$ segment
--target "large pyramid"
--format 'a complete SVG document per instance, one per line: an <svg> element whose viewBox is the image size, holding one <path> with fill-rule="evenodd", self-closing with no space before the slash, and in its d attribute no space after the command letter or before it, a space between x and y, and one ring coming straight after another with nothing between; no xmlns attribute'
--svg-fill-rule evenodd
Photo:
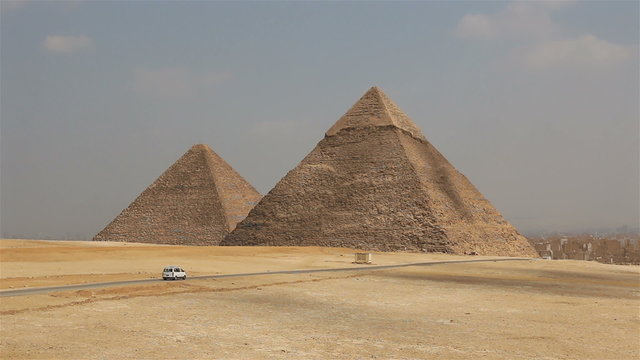
<svg viewBox="0 0 640 360"><path fill-rule="evenodd" d="M94 237L93 241L118 241L189 245L216 245L224 238L261 198L260 194L222 159L206 145L198 144L190 149L170 167L107 226Z"/></svg>
<svg viewBox="0 0 640 360"><path fill-rule="evenodd" d="M519 256L538 256L523 236L519 234L465 177L460 173L426 140L419 129L380 89L373 87L341 118L327 132L323 140L258 203L221 245L322 246L348 247L381 251L423 251L468 254Z"/></svg>

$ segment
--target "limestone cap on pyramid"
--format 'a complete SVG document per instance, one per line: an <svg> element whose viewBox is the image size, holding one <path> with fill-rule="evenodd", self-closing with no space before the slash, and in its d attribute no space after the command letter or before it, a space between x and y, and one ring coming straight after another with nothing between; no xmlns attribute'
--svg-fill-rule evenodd
<svg viewBox="0 0 640 360"><path fill-rule="evenodd" d="M333 136L345 129L354 129L370 127L379 127L394 126L409 133L412 137L423 140L426 140L422 133L415 123L378 87L374 86L369 89L330 129L326 132L326 136Z"/></svg>

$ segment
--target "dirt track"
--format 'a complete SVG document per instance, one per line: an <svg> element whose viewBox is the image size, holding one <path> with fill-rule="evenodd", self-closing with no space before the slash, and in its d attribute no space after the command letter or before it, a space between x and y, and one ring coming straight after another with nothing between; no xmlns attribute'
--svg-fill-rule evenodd
<svg viewBox="0 0 640 360"><path fill-rule="evenodd" d="M344 358L633 359L640 358L639 268L572 261L533 261L521 262L459 264L378 271L367 273L272 275L264 277L175 282L126 287L78 291L0 299L2 319L0 352L1 358L78 359L146 358L150 359L181 358ZM163 265L174 264L185 266L191 275L221 273L350 266L352 250L329 248L220 248L182 247L129 244L23 241L1 240L0 271L2 289L22 287L156 277ZM396 263L479 258L426 254L373 254L376 265Z"/></svg>

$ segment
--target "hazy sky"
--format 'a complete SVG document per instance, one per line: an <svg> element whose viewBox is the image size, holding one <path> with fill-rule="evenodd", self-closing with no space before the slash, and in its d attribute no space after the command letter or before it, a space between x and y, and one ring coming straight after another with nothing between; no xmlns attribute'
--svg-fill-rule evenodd
<svg viewBox="0 0 640 360"><path fill-rule="evenodd" d="M416 122L427 138L521 231L570 231L637 226L640 214L639 73L639 3L635 1L543 2L249 2L94 1L48 2L1 0L0 45L0 231L4 236L92 238L194 143L207 143L262 193L266 193L321 140L326 130L371 86L378 85Z"/></svg>

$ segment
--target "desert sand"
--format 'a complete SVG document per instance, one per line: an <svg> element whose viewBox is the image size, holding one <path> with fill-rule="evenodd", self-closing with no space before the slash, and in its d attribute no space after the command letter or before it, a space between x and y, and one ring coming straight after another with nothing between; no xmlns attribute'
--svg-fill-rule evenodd
<svg viewBox="0 0 640 360"><path fill-rule="evenodd" d="M321 359L636 359L640 358L640 267L568 260L529 260L521 261L450 264L384 270L260 276L209 280L194 279L0 298L0 358L5 359ZM189 276L298 269L353 267L353 249L306 247L196 247L124 243L18 240L0 240L0 286L2 290L120 280L158 278L164 265L180 265L188 271ZM374 265L467 259L486 259L490 257L407 253L373 253Z"/></svg>

